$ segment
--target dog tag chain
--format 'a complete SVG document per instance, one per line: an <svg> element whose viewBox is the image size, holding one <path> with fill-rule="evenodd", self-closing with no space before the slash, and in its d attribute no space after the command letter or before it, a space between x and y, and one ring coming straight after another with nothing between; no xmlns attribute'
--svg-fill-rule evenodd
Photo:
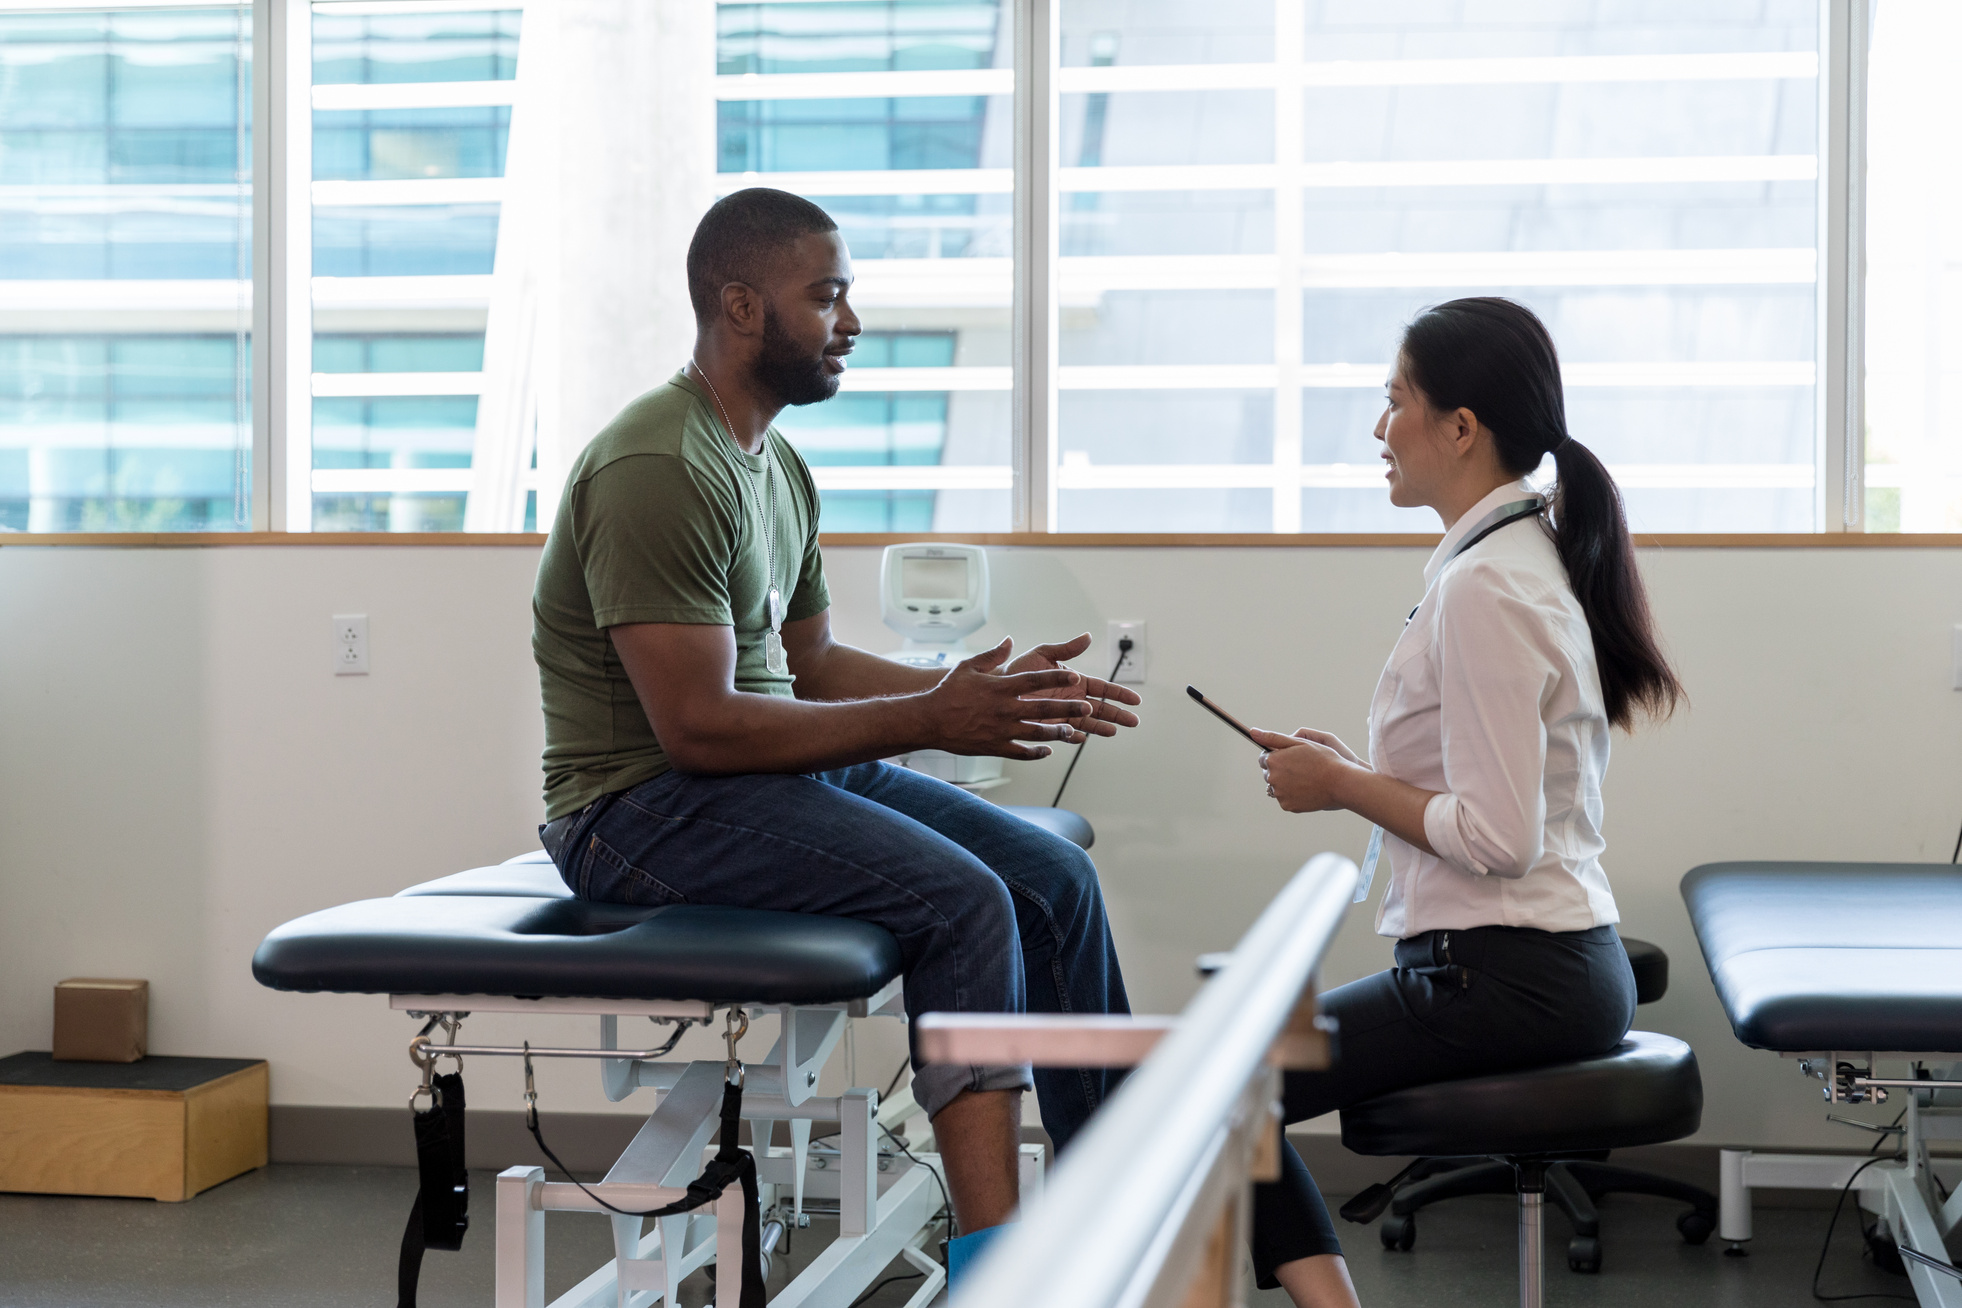
<svg viewBox="0 0 1962 1308"><path fill-rule="evenodd" d="M768 626L763 642L766 668L771 674L782 676L790 674L781 634L786 608L777 579L776 522L776 478L774 473L773 450L766 430L763 443L764 475L767 485L767 512L765 506L765 493L756 491L753 471L743 464L764 538L768 576L766 611ZM733 426L716 390L699 363L692 360L696 371L710 391L732 443L736 442Z"/></svg>

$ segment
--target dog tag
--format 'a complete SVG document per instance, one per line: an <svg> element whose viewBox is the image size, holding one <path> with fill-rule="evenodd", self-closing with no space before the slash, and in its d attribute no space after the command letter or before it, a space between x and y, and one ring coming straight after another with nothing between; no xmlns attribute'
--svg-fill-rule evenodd
<svg viewBox="0 0 1962 1308"><path fill-rule="evenodd" d="M772 633L780 632L783 624L785 615L785 606L780 590L772 584L767 593L767 616Z"/></svg>
<svg viewBox="0 0 1962 1308"><path fill-rule="evenodd" d="M769 672L776 675L788 675L787 660L781 638L775 631L766 633L764 640L764 647L766 658L766 667Z"/></svg>

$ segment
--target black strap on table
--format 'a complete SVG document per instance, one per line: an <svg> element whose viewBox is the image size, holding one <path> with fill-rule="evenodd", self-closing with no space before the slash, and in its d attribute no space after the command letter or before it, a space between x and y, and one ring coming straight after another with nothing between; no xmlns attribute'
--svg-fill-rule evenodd
<svg viewBox="0 0 1962 1308"><path fill-rule="evenodd" d="M468 1178L465 1163L465 1095L461 1073L435 1075L431 1083L434 1094L429 1110L412 1110L420 1181L418 1193L403 1234L398 1267L398 1308L416 1308L419 1277L424 1251L428 1248L458 1251L468 1226Z"/></svg>
<svg viewBox="0 0 1962 1308"><path fill-rule="evenodd" d="M527 1125L544 1156L603 1208L620 1215L657 1218L680 1215L714 1203L731 1183L740 1183L744 1200L741 1281L738 1308L765 1308L766 1292L761 1263L760 1238L760 1201L754 1156L738 1145L742 1087L739 1079L726 1080L721 1108L720 1145L700 1176L688 1184L685 1198L657 1209L638 1211L614 1207L578 1181L545 1143L539 1129L535 1101L528 1106Z"/></svg>

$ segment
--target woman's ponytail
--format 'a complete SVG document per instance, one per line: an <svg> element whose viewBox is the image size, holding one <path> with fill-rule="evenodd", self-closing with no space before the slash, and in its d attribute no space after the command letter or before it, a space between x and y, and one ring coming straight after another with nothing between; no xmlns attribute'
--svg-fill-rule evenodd
<svg viewBox="0 0 1962 1308"><path fill-rule="evenodd" d="M1609 722L1626 730L1638 711L1652 717L1668 717L1685 692L1659 647L1618 488L1600 459L1567 432L1557 352L1543 324L1526 307L1496 296L1450 301L1424 311L1406 330L1402 348L1406 374L1435 410L1469 409L1494 437L1503 466L1517 477L1529 474L1551 453L1558 473L1548 515L1553 541L1590 628Z"/></svg>

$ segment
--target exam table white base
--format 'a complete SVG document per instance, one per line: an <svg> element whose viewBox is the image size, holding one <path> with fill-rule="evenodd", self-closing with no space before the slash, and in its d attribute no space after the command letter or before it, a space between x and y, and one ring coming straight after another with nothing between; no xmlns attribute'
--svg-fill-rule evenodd
<svg viewBox="0 0 1962 1308"><path fill-rule="evenodd" d="M780 1009L783 1035L761 1064L747 1064L743 1116L758 1137L769 1139L778 1120L787 1123L792 1143L756 1149L760 1203L766 1219L774 1207L794 1223L809 1199L838 1208L839 1234L789 1285L768 1300L772 1308L843 1308L869 1287L895 1258L904 1258L924 1275L906 1308L927 1304L945 1285L945 1271L928 1250L946 1181L938 1153L925 1151L931 1135L914 1126L909 1157L892 1146L881 1150L882 1127L893 1132L919 1112L904 1089L883 1107L875 1090L857 1087L833 1098L813 1094L819 1073L854 1015L900 1015L896 985L869 1003ZM710 1209L653 1220L607 1213L591 1195L620 1208L646 1210L675 1202L714 1152L707 1142L717 1127L726 1065L720 1060L684 1063L602 1059L602 1082L615 1101L640 1088L656 1089L661 1101L603 1180L585 1187L546 1180L542 1167L520 1165L501 1172L496 1183L496 1308L548 1308L544 1291L544 1219L546 1211L584 1211L610 1220L617 1255L548 1306L552 1308L637 1308L676 1303L682 1279L710 1262L728 1271L717 1278L716 1306L732 1308L739 1290L743 1201L740 1187L731 1185ZM1042 1146L1020 1147L1020 1186L1025 1201L1041 1193ZM618 1048L617 1014L602 1011L601 1048ZM837 1139L811 1142L813 1123L837 1123Z"/></svg>
<svg viewBox="0 0 1962 1308"><path fill-rule="evenodd" d="M1910 1091L1902 1140L1906 1159L1871 1162L1872 1155L1776 1154L1734 1149L1721 1150L1718 1237L1736 1247L1752 1238L1751 1190L1758 1188L1841 1190L1851 1181L1860 1208L1880 1216L1889 1235L1899 1244L1954 1263L1948 1240L1962 1223L1962 1159L1932 1159L1927 1150L1928 1139L1962 1138L1962 1110L1919 1107ZM1911 1285L1924 1308L1962 1308L1962 1280L1904 1258ZM1944 1202L1934 1183L1937 1177L1950 1194Z"/></svg>

